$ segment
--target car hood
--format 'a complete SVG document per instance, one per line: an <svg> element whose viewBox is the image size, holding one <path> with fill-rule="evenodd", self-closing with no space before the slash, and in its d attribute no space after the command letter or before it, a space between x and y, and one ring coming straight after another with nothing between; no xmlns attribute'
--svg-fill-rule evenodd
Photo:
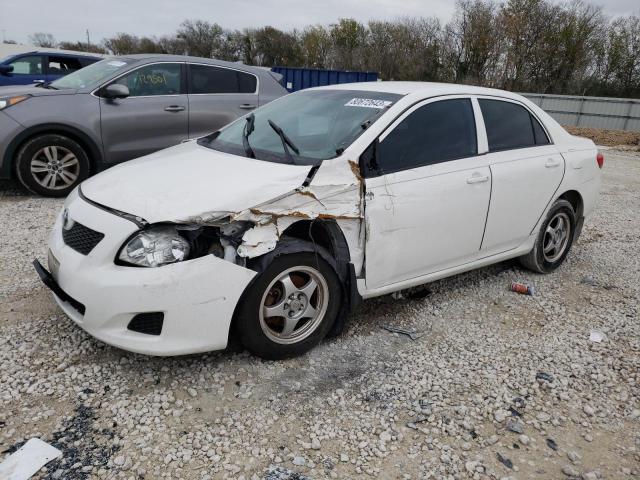
<svg viewBox="0 0 640 480"><path fill-rule="evenodd" d="M74 94L78 90L70 89L58 90L39 87L32 85L11 85L9 86L4 86L0 87L0 97L23 95L27 94L35 97L38 96L65 95Z"/></svg>
<svg viewBox="0 0 640 480"><path fill-rule="evenodd" d="M239 212L286 194L301 186L308 175L311 167L280 164L247 158L216 151L199 145L193 140L111 168L85 181L81 186L82 194L88 199L104 206L140 217L151 223L166 221L183 221L194 217L207 216L219 212Z"/></svg>

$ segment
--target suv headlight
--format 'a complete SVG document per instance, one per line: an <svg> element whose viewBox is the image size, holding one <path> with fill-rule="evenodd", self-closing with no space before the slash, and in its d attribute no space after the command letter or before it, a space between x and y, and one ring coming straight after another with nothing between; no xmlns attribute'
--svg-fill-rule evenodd
<svg viewBox="0 0 640 480"><path fill-rule="evenodd" d="M0 97L0 110L2 110L10 106L14 105L23 101L29 98L31 96L29 95L18 95L20 96L4 97Z"/></svg>
<svg viewBox="0 0 640 480"><path fill-rule="evenodd" d="M186 259L190 252L190 245L188 241L179 234L175 226L162 225L154 227L140 232L131 238L122 248L118 256L118 260L125 263L137 266L146 267L156 267L181 261Z"/></svg>

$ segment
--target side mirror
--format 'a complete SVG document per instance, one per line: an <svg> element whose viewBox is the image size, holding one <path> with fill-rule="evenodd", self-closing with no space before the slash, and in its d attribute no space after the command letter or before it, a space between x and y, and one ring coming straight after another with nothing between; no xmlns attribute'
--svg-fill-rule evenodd
<svg viewBox="0 0 640 480"><path fill-rule="evenodd" d="M7 75L11 73L14 69L15 68L11 65L0 65L0 75Z"/></svg>
<svg viewBox="0 0 640 480"><path fill-rule="evenodd" d="M118 84L110 84L102 90L102 96L109 99L119 99L128 97L130 94L128 87L124 85Z"/></svg>

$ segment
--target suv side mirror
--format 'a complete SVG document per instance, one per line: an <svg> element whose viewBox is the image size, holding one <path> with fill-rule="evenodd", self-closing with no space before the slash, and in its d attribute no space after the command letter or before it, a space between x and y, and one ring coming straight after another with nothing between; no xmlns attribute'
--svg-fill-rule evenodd
<svg viewBox="0 0 640 480"><path fill-rule="evenodd" d="M102 90L102 96L109 99L119 99L128 97L130 94L128 87L124 85L114 83L109 85Z"/></svg>
<svg viewBox="0 0 640 480"><path fill-rule="evenodd" d="M11 73L14 69L14 66L12 65L0 65L0 75L7 75Z"/></svg>

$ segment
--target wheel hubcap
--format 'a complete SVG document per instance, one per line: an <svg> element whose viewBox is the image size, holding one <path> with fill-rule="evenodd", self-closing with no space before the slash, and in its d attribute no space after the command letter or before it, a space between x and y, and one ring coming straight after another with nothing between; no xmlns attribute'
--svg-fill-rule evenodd
<svg viewBox="0 0 640 480"><path fill-rule="evenodd" d="M291 344L299 342L311 335L322 322L328 306L328 287L325 279L316 269L306 266L300 266L288 269L271 282L263 295L259 314L260 326L267 337L274 342L282 344Z"/></svg>
<svg viewBox="0 0 640 480"><path fill-rule="evenodd" d="M32 175L36 182L47 189L56 190L64 189L75 183L79 175L80 164L75 154L65 147L59 146L47 146L37 151L31 160L30 167Z"/></svg>
<svg viewBox="0 0 640 480"><path fill-rule="evenodd" d="M546 261L552 263L558 260L565 252L569 242L571 230L571 224L568 215L563 212L558 212L551 220L548 224L543 239L543 256Z"/></svg>

